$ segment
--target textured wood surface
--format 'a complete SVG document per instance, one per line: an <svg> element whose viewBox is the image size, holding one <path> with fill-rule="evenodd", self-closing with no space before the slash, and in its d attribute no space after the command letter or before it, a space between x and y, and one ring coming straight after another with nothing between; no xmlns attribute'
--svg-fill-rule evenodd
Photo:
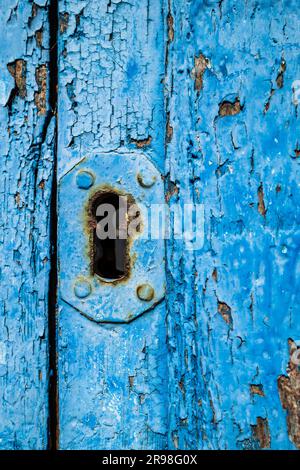
<svg viewBox="0 0 300 470"><path fill-rule="evenodd" d="M168 246L168 283L169 405L169 429L170 445L175 448L241 449L256 448L289 449L299 446L299 369L294 365L286 372L289 361L289 345L294 350L300 337L299 320L299 166L299 129L298 110L293 100L293 82L299 78L299 18L296 1L196 1L172 0L169 4L169 33L167 78L169 127L174 133L167 147L167 166L173 194L170 201L197 201L205 206L205 242L202 250L188 253L182 244L172 241Z"/></svg>
<svg viewBox="0 0 300 470"><path fill-rule="evenodd" d="M52 178L53 155L52 148L54 128L48 104L49 84L49 30L47 2L40 0L35 3L25 0L18 1L8 0L0 3L0 42L1 46L0 107L0 151L1 155L0 188L1 193L0 208L1 213L0 266L1 291L0 298L0 449L43 449L47 447L48 393L48 282L50 265L49 242L49 213Z"/></svg>
<svg viewBox="0 0 300 470"><path fill-rule="evenodd" d="M160 0L132 2L110 2L102 1L59 1L60 24L59 49L59 104L58 109L59 131L58 164L60 177L76 163L93 152L120 152L120 176L129 169L122 163L122 151L132 151L143 152L163 170L164 156L164 98L163 91L164 65L164 33L162 7ZM165 316L164 303L127 325L97 324L83 317L80 313L61 301L58 317L59 396L59 444L61 448L165 448L167 444L167 376ZM65 224L59 217L59 224Z"/></svg>
<svg viewBox="0 0 300 470"><path fill-rule="evenodd" d="M297 0L139 0L60 0L49 5L46 0L0 0L0 101L1 203L0 274L0 449L41 449L49 445L48 420L49 379L48 296L50 261L50 211L55 222L55 206L50 207L54 162L55 123L53 119L55 90L58 86L58 129L57 170L58 192L61 178L89 153L120 153L120 176L129 170L122 162L122 152L144 153L160 169L165 181L165 199L171 205L204 204L204 247L190 251L183 240L172 239L166 243L167 300L128 324L96 324L59 298L57 317L58 407L57 445L62 449L295 449L300 447L299 401L300 397L299 350L299 149L298 102L300 98L299 31L299 6ZM49 7L52 17L59 16L58 41L49 52ZM60 228L63 223L58 197L58 212ZM58 47L58 64L52 61Z"/></svg>

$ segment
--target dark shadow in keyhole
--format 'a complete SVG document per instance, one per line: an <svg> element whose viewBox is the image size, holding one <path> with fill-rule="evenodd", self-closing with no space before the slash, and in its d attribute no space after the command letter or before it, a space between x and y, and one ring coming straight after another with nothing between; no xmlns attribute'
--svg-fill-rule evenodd
<svg viewBox="0 0 300 470"><path fill-rule="evenodd" d="M98 195L92 203L92 214L93 218L96 223L93 229L92 272L105 280L110 281L120 280L127 276L129 271L128 240L125 238L127 230L127 204L126 199L114 192L103 192Z"/></svg>

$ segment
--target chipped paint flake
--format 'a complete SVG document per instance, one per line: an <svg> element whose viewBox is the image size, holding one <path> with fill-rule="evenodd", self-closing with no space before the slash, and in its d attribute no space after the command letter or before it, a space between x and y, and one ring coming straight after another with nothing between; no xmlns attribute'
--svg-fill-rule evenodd
<svg viewBox="0 0 300 470"><path fill-rule="evenodd" d="M194 61L194 67L192 70L191 75L195 83L195 89L199 92L202 90L203 86L203 76L205 72L205 70L211 66L210 63L209 59L206 57L201 53L200 52L199 56L195 56Z"/></svg>
<svg viewBox="0 0 300 470"><path fill-rule="evenodd" d="M258 441L260 449L269 449L271 446L271 440L269 427L268 420L265 418L257 417L255 425L251 425L253 437Z"/></svg>
<svg viewBox="0 0 300 470"><path fill-rule="evenodd" d="M258 203L257 208L258 206L258 212L264 217L266 216L266 212L267 212L265 205L264 196L263 184L261 183L257 191L258 199Z"/></svg>
<svg viewBox="0 0 300 470"><path fill-rule="evenodd" d="M218 312L222 317L225 322L231 327L233 326L233 321L231 313L231 307L224 302L218 301Z"/></svg>
<svg viewBox="0 0 300 470"><path fill-rule="evenodd" d="M143 148L149 146L151 144L152 138L151 136L146 137L148 138L140 139L133 139L132 137L131 142L138 148Z"/></svg>
<svg viewBox="0 0 300 470"><path fill-rule="evenodd" d="M26 61L23 59L18 59L13 62L8 64L7 67L10 73L13 77L15 80L15 84L18 96L19 96L24 99L25 98L27 93L26 86Z"/></svg>
<svg viewBox="0 0 300 470"><path fill-rule="evenodd" d="M289 438L295 445L300 450L300 385L299 356L300 358L299 349L300 349L292 339L289 340L290 355L290 359L287 370L287 375L282 375L278 377L278 388L282 407L287 411L287 425ZM298 360L295 359L297 355Z"/></svg>
<svg viewBox="0 0 300 470"><path fill-rule="evenodd" d="M242 111L243 107L240 102L239 96L238 98L237 96L233 102L225 100L220 103L219 106L219 116L222 117L229 116L233 116L238 114Z"/></svg>
<svg viewBox="0 0 300 470"><path fill-rule="evenodd" d="M35 93L35 103L38 110L39 115L43 115L46 113L47 107L47 68L45 64L43 64L38 67L37 67L35 76L38 87L38 91L36 92Z"/></svg>
<svg viewBox="0 0 300 470"><path fill-rule="evenodd" d="M266 396L264 395L263 386L260 384L251 384L250 387L250 391L251 395L257 395L262 397Z"/></svg>

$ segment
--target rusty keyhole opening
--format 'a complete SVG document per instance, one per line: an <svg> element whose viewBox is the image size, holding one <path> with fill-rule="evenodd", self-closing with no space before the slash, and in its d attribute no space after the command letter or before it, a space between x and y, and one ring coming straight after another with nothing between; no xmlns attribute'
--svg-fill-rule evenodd
<svg viewBox="0 0 300 470"><path fill-rule="evenodd" d="M116 192L110 191L100 191L94 196L90 202L89 209L92 223L90 225L92 231L90 248L91 268L92 275L97 275L102 280L108 282L118 282L128 277L130 268L129 247L129 240L127 235L128 217L127 213L128 199L127 197Z"/></svg>

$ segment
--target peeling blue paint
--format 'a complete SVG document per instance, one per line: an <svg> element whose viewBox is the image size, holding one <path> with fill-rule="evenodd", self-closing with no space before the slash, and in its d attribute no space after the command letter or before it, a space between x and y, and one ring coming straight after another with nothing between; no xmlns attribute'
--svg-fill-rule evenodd
<svg viewBox="0 0 300 470"><path fill-rule="evenodd" d="M143 195L150 191L150 201L155 202L155 188L141 188L140 196L135 193L136 173L121 153L142 158L144 152L162 173L164 165L164 101L162 80L164 75L164 33L161 1L117 2L59 1L61 19L67 13L68 25L59 37L60 64L59 85L59 148L58 169L60 177L85 157L96 154L92 171L97 172L97 157L99 161L98 178L111 180L111 174L115 173L128 184L127 190L142 202ZM167 353L164 302L127 325L97 324L87 319L62 301L58 316L59 396L60 445L61 449L138 448L167 448ZM109 306L110 320L121 318L136 302L136 293L125 286L126 291ZM142 245L137 250L138 280L147 274L141 268L150 264ZM153 281L159 292L162 286L164 274L155 274ZM60 212L60 223L62 227L67 216L65 198ZM90 314L94 317L97 307L91 307ZM103 166L110 158L114 165ZM93 415L93 427L87 417ZM107 286L106 292L116 288Z"/></svg>
<svg viewBox="0 0 300 470"><path fill-rule="evenodd" d="M206 2L173 0L169 6L173 19L174 41L169 43L167 88L172 90L168 99L169 124L173 129L173 138L168 145L166 166L170 181L181 189L170 198L184 202L195 200L205 205L205 246L200 252L187 253L180 244L172 241L168 245L168 322L169 366L169 437L172 448L228 449L253 448L290 449L299 446L298 407L286 412L280 400L277 380L286 370L289 360L288 338L299 339L300 331L297 315L299 304L299 161L291 158L297 145L299 132L297 110L293 102L292 84L300 75L298 55L299 35L297 1L239 2L232 0ZM263 386L264 395L251 394L251 383ZM226 319L227 307L218 308L220 302L230 308L232 327ZM294 435L288 427L287 418L293 414ZM299 392L291 387L289 393L296 401ZM280 69L283 58L287 66L282 77ZM299 384L299 372L294 371L294 382ZM208 60L204 67L201 54Z"/></svg>
<svg viewBox="0 0 300 470"><path fill-rule="evenodd" d="M0 181L1 203L0 270L1 291L0 301L0 449L46 449L48 439L48 379L49 375L48 356L48 283L50 264L49 241L50 200L53 172L54 123L47 120L49 107L39 114L35 100L35 93L39 93L38 75L39 67L49 63L48 43L49 39L48 8L45 1L35 2L42 6L34 10L34 4L26 0L1 0L0 13L0 143L0 158L1 164ZM45 91L45 102L48 95L48 84ZM39 41L38 31L44 36Z"/></svg>
<svg viewBox="0 0 300 470"><path fill-rule="evenodd" d="M300 371L293 359L300 337L299 319L299 166L300 150L297 87L300 83L299 34L299 6L297 0L193 0L144 0L128 2L120 0L59 0L58 167L58 181L88 155L146 154L165 178L165 198L170 204L203 203L205 210L205 241L202 250L188 252L183 241L172 239L166 243L167 300L128 324L97 324L60 299L58 304L57 335L59 394L59 446L63 449L294 449L300 447L299 410ZM50 203L53 174L54 122L49 113L49 32L47 0L3 0L0 11L1 74L0 79L1 200L0 273L0 449L42 449L47 447L49 410L48 295L50 260ZM89 190L93 177L84 173L76 183ZM67 199L60 198L59 221L63 228ZM115 170L128 176L128 168L123 161ZM86 297L87 290L80 286L79 296ZM61 231L59 243L68 235ZM61 286L65 272L59 270Z"/></svg>

